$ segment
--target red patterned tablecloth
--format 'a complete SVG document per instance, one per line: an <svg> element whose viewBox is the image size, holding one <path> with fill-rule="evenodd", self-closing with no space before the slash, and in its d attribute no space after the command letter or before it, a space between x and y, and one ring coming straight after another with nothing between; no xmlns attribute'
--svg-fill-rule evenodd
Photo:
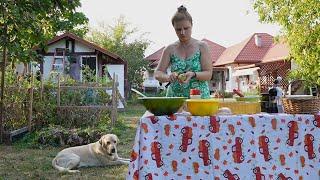
<svg viewBox="0 0 320 180"><path fill-rule="evenodd" d="M255 179L259 180L268 179L295 179L316 180L320 179L320 116L306 115L272 114L257 114L252 115L215 116L209 117L187 116L180 115L164 116L153 116L145 117L140 119L131 156L131 162L129 166L129 171L127 175L127 179L200 179L206 180L231 179Z"/></svg>

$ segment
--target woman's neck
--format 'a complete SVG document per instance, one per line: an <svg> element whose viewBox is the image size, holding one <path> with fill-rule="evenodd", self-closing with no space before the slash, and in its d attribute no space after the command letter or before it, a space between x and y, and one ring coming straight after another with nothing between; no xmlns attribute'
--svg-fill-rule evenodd
<svg viewBox="0 0 320 180"><path fill-rule="evenodd" d="M190 40L183 41L179 41L181 46L185 48L189 47L192 43L192 38L188 39Z"/></svg>

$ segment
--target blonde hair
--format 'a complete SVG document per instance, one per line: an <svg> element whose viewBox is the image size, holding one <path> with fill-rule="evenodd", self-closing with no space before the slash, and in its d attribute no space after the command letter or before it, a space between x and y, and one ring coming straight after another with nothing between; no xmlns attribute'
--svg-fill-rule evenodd
<svg viewBox="0 0 320 180"><path fill-rule="evenodd" d="M172 21L172 25L174 25L174 23L180 21L184 20L188 20L191 24L191 25L193 24L191 15L189 13L186 8L186 6L185 8L182 4L177 10L177 11L174 15L171 20Z"/></svg>

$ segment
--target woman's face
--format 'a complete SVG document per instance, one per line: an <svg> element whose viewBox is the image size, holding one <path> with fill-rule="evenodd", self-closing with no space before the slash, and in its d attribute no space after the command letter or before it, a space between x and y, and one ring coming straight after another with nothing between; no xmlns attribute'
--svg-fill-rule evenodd
<svg viewBox="0 0 320 180"><path fill-rule="evenodd" d="M180 21L174 22L174 28L176 33L178 37L181 42L185 42L191 39L192 29L192 25L190 21L186 20L182 20Z"/></svg>

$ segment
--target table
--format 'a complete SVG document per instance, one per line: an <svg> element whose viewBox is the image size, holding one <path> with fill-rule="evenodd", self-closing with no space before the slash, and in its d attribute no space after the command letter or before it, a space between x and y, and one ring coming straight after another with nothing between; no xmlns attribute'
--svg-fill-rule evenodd
<svg viewBox="0 0 320 180"><path fill-rule="evenodd" d="M298 179L313 180L320 179L320 116L308 115L273 114L256 114L252 115L241 115L202 117L196 116L173 115L169 116L150 116L141 118L137 130L131 157L127 179L198 179L209 180L227 179L231 180L236 179Z"/></svg>

